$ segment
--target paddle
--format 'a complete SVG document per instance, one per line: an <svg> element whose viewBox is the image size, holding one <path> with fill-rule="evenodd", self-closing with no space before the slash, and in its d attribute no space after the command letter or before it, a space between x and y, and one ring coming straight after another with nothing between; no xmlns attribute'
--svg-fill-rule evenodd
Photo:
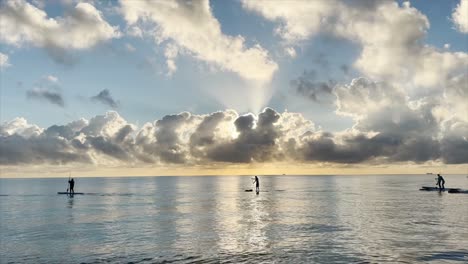
<svg viewBox="0 0 468 264"><path fill-rule="evenodd" d="M66 192L68 193L70 184L70 180L71 176L69 173L69 178Z"/></svg>

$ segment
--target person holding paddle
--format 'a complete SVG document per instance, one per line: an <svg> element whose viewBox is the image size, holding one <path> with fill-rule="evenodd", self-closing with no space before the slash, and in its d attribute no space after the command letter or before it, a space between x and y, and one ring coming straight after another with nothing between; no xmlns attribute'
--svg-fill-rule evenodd
<svg viewBox="0 0 468 264"><path fill-rule="evenodd" d="M69 186L69 190L68 188L67 191L68 193L68 189L70 194L73 195L74 193L74 185L75 183L73 178L69 178L69 182L68 180Z"/></svg>

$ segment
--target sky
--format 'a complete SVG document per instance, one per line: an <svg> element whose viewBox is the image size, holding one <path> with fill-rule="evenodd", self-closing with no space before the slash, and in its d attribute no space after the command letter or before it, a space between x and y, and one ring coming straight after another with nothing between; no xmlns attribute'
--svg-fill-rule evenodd
<svg viewBox="0 0 468 264"><path fill-rule="evenodd" d="M244 0L220 1L144 1L6 0L0 3L0 177L62 176L70 173L88 176L290 174L447 173L468 174L468 0L417 0L413 1L367 0L262 1Z"/></svg>

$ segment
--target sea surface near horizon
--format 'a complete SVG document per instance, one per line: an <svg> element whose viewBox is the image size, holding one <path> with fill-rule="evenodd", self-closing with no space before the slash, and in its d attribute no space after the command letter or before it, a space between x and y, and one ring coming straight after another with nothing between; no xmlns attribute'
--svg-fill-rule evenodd
<svg viewBox="0 0 468 264"><path fill-rule="evenodd" d="M406 175L364 176L260 176L261 190L259 195L244 190L253 188L251 178L247 176L88 178L76 177L75 191L86 193L72 197L56 194L67 189L67 178L19 179L0 179L0 263L468 263L468 194L457 194L419 191L420 186L435 186L434 175L410 176ZM446 187L468 188L467 175L446 175Z"/></svg>

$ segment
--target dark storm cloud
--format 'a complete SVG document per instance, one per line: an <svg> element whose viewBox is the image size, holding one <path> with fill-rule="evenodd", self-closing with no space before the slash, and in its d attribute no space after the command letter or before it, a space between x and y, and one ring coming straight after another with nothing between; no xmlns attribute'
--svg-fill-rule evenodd
<svg viewBox="0 0 468 264"><path fill-rule="evenodd" d="M327 81L316 81L317 75L315 71L304 71L301 76L296 79L291 81L290 84L298 95L303 96L315 102L330 102L332 93L335 85L335 82L331 80Z"/></svg>
<svg viewBox="0 0 468 264"><path fill-rule="evenodd" d="M64 101L62 94L58 91L51 90L43 88L35 88L31 90L28 90L26 94L28 99L42 100L57 105L63 108L65 104Z"/></svg>
<svg viewBox="0 0 468 264"><path fill-rule="evenodd" d="M109 90L107 89L105 89L101 91L95 96L91 97L91 100L97 102L104 104L113 108L117 108L119 104L112 96Z"/></svg>

